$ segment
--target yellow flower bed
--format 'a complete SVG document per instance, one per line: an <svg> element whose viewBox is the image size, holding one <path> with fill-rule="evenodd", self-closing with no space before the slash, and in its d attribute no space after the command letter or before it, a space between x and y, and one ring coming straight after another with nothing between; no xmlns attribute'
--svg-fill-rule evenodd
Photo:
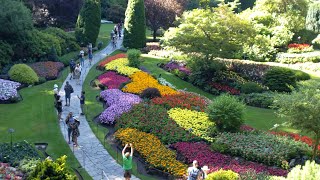
<svg viewBox="0 0 320 180"><path fill-rule="evenodd" d="M108 70L112 70L116 71L120 74L124 75L129 76L137 72L142 71L136 68L130 67L128 66L129 62L127 58L119 58L105 65L105 69Z"/></svg>
<svg viewBox="0 0 320 180"><path fill-rule="evenodd" d="M169 117L176 121L178 125L182 127L187 130L192 130L192 133L197 136L205 139L209 141L212 141L213 139L209 134L210 129L214 127L215 124L211 121L210 121L208 116L206 113L185 109L177 108L173 108L168 111Z"/></svg>
<svg viewBox="0 0 320 180"><path fill-rule="evenodd" d="M130 76L129 77L131 78L132 82L126 85L122 90L122 91L132 93L138 94L142 93L142 91L149 87L153 88L157 88L160 92L162 96L165 95L169 95L178 94L178 92L171 88L170 87L159 84L157 80L147 73L140 71L141 72L137 72Z"/></svg>
<svg viewBox="0 0 320 180"><path fill-rule="evenodd" d="M149 163L156 168L164 171L176 176L183 176L186 172L187 166L176 159L176 154L172 151L166 148L160 141L156 136L144 132L138 131L140 130L129 128L124 129L119 129L115 134L116 139L118 139L124 144L128 143L132 143L136 151L138 151L141 156Z"/></svg>

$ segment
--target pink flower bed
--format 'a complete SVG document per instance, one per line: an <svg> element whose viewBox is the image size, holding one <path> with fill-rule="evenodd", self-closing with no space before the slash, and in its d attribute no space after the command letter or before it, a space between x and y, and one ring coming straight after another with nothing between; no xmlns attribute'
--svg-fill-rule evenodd
<svg viewBox="0 0 320 180"><path fill-rule="evenodd" d="M178 142L170 146L173 148L185 158L188 164L192 163L193 160L197 160L200 166L207 165L209 166L210 172L216 171L222 168L222 169L227 170L231 170L238 173L242 173L248 171L249 169L253 169L258 173L262 172L266 172L270 175L283 176L287 175L288 171L281 169L270 167L254 162L242 160L240 161L228 155L226 155L216 152L211 151L209 146L207 144L203 143Z"/></svg>
<svg viewBox="0 0 320 180"><path fill-rule="evenodd" d="M130 79L127 77L119 75L117 73L110 71L99 76L98 79L100 82L102 84L110 89L118 89L121 84L125 82L128 82Z"/></svg>

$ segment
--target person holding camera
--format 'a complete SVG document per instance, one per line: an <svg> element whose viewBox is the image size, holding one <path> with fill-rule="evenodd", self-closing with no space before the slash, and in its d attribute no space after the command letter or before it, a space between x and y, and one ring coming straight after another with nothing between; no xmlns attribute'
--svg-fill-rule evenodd
<svg viewBox="0 0 320 180"><path fill-rule="evenodd" d="M122 151L123 162L124 176L125 180L130 180L132 171L132 159L134 148L133 150L133 146L130 142L130 144L126 144ZM131 149L130 153L125 151L127 150L126 149L129 147L131 147Z"/></svg>

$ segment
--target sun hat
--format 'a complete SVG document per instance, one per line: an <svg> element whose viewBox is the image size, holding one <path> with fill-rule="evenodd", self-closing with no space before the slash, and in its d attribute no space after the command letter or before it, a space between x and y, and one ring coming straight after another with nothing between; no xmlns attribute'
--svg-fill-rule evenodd
<svg viewBox="0 0 320 180"><path fill-rule="evenodd" d="M206 170L211 170L207 167L209 166L203 166L201 169L205 171Z"/></svg>
<svg viewBox="0 0 320 180"><path fill-rule="evenodd" d="M58 88L58 85L56 84L54 84L54 88Z"/></svg>

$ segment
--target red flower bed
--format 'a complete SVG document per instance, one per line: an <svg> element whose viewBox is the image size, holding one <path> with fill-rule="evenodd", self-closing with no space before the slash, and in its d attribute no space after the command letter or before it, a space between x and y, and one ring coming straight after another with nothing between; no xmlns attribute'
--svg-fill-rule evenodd
<svg viewBox="0 0 320 180"><path fill-rule="evenodd" d="M121 58L126 58L127 57L126 54L122 53L120 54L119 54L112 56L108 57L104 60L100 62L98 66L101 68L104 68L105 65L114 60Z"/></svg>
<svg viewBox="0 0 320 180"><path fill-rule="evenodd" d="M29 66L36 72L39 77L42 77L48 80L56 79L58 76L60 71L64 68L64 64L60 62L57 62L47 61L45 62L37 62L30 65Z"/></svg>
<svg viewBox="0 0 320 180"><path fill-rule="evenodd" d="M308 48L312 45L308 44L302 44L292 43L294 44L289 44L288 46L289 50L291 48L293 48L301 50Z"/></svg>
<svg viewBox="0 0 320 180"><path fill-rule="evenodd" d="M152 102L155 104L159 105L163 105L168 108L173 108L177 107L180 108L184 108L192 110L196 110L196 107L198 107L200 111L204 111L209 102L205 99L195 94L186 92L182 92L184 93L181 93L173 95L166 95L162 97L152 99Z"/></svg>
<svg viewBox="0 0 320 180"><path fill-rule="evenodd" d="M130 79L127 77L119 75L116 73L112 71L109 71L99 76L98 79L100 82L102 84L110 89L118 89L121 84L125 82L128 82Z"/></svg>
<svg viewBox="0 0 320 180"><path fill-rule="evenodd" d="M193 160L197 160L200 166L206 165L209 166L210 172L216 171L222 168L222 169L227 170L231 170L238 173L242 173L248 171L249 169L253 169L258 173L262 172L266 172L271 175L282 176L287 176L288 171L282 169L265 166L265 165L249 161L242 160L238 160L228 155L226 155L216 152L211 151L209 146L207 144L203 143L178 142L170 146L178 151L176 152L179 153L184 157L188 164L192 163Z"/></svg>
<svg viewBox="0 0 320 180"><path fill-rule="evenodd" d="M220 91L227 92L233 95L238 95L240 94L240 90L238 90L227 85L219 84L221 83L211 82L210 85L214 88Z"/></svg>

